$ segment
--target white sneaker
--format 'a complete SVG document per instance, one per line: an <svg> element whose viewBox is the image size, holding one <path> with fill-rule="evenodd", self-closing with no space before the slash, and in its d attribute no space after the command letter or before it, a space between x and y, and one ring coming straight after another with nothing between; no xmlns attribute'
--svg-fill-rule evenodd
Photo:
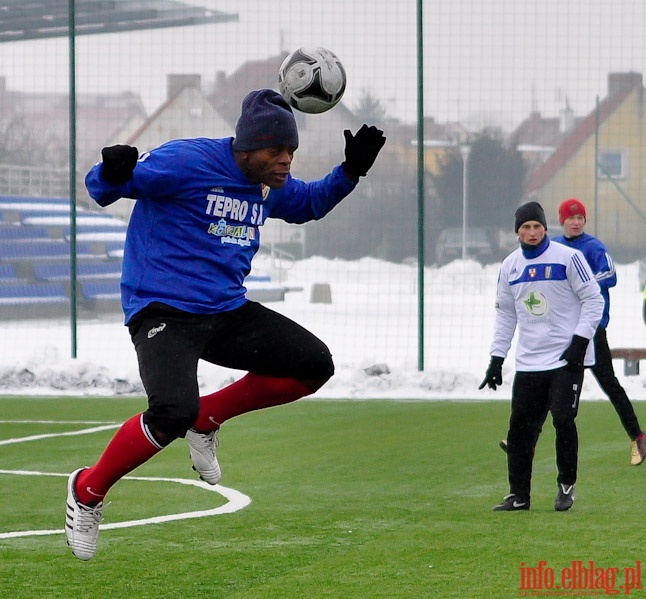
<svg viewBox="0 0 646 599"><path fill-rule="evenodd" d="M194 470L197 472L202 480L212 485L217 484L221 478L221 470L216 455L215 450L219 443L217 430L211 431L207 433L199 433L193 429L189 429L186 434L186 439L189 445L189 451Z"/></svg>
<svg viewBox="0 0 646 599"><path fill-rule="evenodd" d="M99 529L99 524L102 520L103 502L98 503L95 507L89 507L80 503L77 498L74 489L79 473L86 468L79 468L72 473L68 479L67 492L65 529L67 544L71 547L73 555L82 560L90 560L96 552Z"/></svg>

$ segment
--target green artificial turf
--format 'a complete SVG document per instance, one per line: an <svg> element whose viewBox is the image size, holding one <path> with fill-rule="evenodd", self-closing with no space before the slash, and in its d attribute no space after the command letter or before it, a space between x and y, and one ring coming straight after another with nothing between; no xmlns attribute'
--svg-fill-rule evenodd
<svg viewBox="0 0 646 599"><path fill-rule="evenodd" d="M628 441L609 402L583 402L579 416L580 472L575 505L571 511L559 514L552 509L556 490L552 427L547 425L537 448L531 512L500 513L490 510L507 492L505 456L496 443L506 434L508 402L304 401L243 416L228 422L221 430L219 456L223 471L221 484L249 496L251 504L231 514L102 531L96 556L86 563L73 558L62 535L66 477L0 473L0 532L60 529L58 534L0 539L0 597L31 598L231 598L240 599L291 598L499 598L526 596L528 581L534 596L553 596L564 572L579 568L579 587L583 583L581 567L592 571L586 589L560 589L560 596L591 596L593 577L599 594L643 595L643 513L646 466L630 467ZM96 460L115 430L72 436L62 434L92 427L81 420L116 425L145 407L144 399L0 398L0 469L63 474ZM222 495L182 484L122 479L109 494L104 523L210 509L227 503ZM195 480L184 440L177 441L131 475ZM17 443L6 440L39 435L55 435ZM550 582L550 574L555 578L551 590L537 585ZM608 589L615 568L615 589Z"/></svg>

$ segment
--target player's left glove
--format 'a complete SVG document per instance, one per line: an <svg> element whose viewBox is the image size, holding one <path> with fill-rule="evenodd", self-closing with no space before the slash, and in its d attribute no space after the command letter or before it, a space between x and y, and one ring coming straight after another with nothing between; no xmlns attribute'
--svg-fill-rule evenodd
<svg viewBox="0 0 646 599"><path fill-rule="evenodd" d="M350 177L358 180L359 176L366 176L368 171L373 165L379 153L386 141L383 131L374 126L369 126L364 123L354 136L352 134L350 130L344 130L345 144L345 160L342 165L346 174Z"/></svg>
<svg viewBox="0 0 646 599"><path fill-rule="evenodd" d="M570 344L560 357L561 360L565 360L567 362L566 369L575 372L583 370L586 351L589 343L588 339L577 335L573 335L572 340Z"/></svg>
<svg viewBox="0 0 646 599"><path fill-rule="evenodd" d="M484 379L478 388L479 390L483 389L486 385L491 389L496 390L498 386L502 386L502 367L504 360L504 358L497 356L492 356Z"/></svg>

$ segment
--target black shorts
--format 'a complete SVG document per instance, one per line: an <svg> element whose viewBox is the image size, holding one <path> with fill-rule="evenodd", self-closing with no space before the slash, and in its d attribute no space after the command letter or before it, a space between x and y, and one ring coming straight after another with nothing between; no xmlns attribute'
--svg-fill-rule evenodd
<svg viewBox="0 0 646 599"><path fill-rule="evenodd" d="M335 372L329 349L320 339L290 319L256 302L249 301L238 309L211 315L203 315L184 312L159 303L153 303L134 317L128 326L137 355L140 375L148 397L149 408L145 415L146 419L165 433L189 427L199 413L199 395L197 368L199 359L221 366L268 376L291 377L302 381L327 379Z"/></svg>

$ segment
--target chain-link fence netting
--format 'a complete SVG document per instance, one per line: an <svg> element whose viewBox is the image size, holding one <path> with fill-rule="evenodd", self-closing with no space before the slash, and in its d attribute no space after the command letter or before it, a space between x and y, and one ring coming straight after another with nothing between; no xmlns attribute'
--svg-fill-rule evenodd
<svg viewBox="0 0 646 599"><path fill-rule="evenodd" d="M561 233L557 209L562 200L575 196L587 205L587 231L603 239L620 268L620 284L612 293L610 345L643 346L642 299L645 219L646 131L644 87L646 8L640 0L572 1L458 0L442 3L407 0L314 3L295 0L221 2L217 0L124 0L70 3L41 0L31 12L19 2L1 2L0 45L0 310L4 366L16 380L13 365L19 361L45 362L74 354L85 363L101 364L106 353L118 357L124 374L137 367L118 299L124 240L133 200L124 199L102 209L88 196L83 179L106 145L129 144L143 152L177 138L233 136L242 98L252 89L278 88L278 70L286 55L298 47L327 47L337 55L348 74L345 95L336 107L319 115L295 111L300 137L291 173L303 180L319 179L344 160L344 129L355 131L365 122L382 128L388 140L374 167L349 197L322 220L298 226L269 219L261 233L261 248L249 280L250 295L305 325L329 343L339 367L364 368L374 364L438 374L428 379L429 389L447 390L463 373L479 373L487 363L498 264L516 245L512 213L521 202L535 198L545 207L551 234Z"/></svg>

